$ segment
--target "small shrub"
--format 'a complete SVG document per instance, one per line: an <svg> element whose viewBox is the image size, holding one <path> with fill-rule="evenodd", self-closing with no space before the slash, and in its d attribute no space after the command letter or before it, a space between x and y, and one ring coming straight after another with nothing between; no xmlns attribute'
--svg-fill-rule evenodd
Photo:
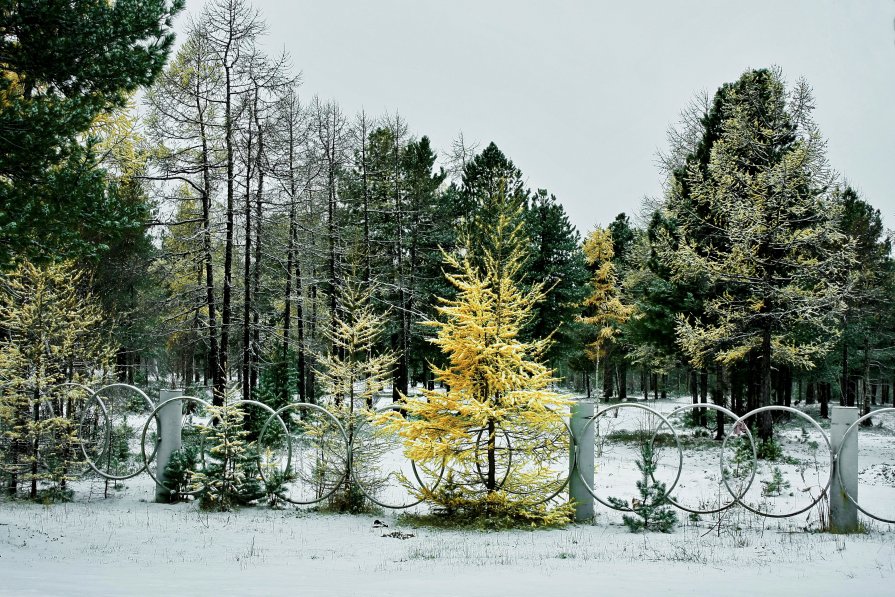
<svg viewBox="0 0 895 597"><path fill-rule="evenodd" d="M761 460L776 461L782 459L783 455L783 451L778 441L772 436L771 438L760 440L756 448L757 452L757 458Z"/></svg>
<svg viewBox="0 0 895 597"><path fill-rule="evenodd" d="M74 494L72 489L64 488L58 485L54 485L52 486L38 491L37 496L37 501L42 504L47 505L58 503L63 503L72 502Z"/></svg>
<svg viewBox="0 0 895 597"><path fill-rule="evenodd" d="M762 495L766 497L775 497L780 495L791 487L791 484L783 478L782 472L779 467L774 466L772 470L772 478L769 480L762 480Z"/></svg>
<svg viewBox="0 0 895 597"><path fill-rule="evenodd" d="M571 522L574 514L574 506L571 502L552 507L542 503L536 503L537 497L512 495L500 490L484 493L468 491L464 486L456 481L453 472L449 470L435 491L425 491L425 497L432 507L432 515L405 515L411 523L444 528L466 528L488 530L541 527L561 527Z"/></svg>
<svg viewBox="0 0 895 597"><path fill-rule="evenodd" d="M164 471L165 486L171 491L171 501L176 502L185 499L185 494L190 490L192 479L197 470L198 450L195 446L185 446L172 453Z"/></svg>
<svg viewBox="0 0 895 597"><path fill-rule="evenodd" d="M287 502L286 497L286 488L287 484L295 480L295 475L290 471L285 472L279 471L272 471L265 474L263 483L266 502L269 507L275 509L284 508Z"/></svg>

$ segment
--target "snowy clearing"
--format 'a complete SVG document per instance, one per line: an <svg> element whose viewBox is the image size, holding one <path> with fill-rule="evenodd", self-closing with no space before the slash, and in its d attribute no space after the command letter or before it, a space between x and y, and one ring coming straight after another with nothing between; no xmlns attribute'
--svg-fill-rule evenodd
<svg viewBox="0 0 895 597"><path fill-rule="evenodd" d="M801 532L774 525L712 531L702 526L680 526L675 533L634 535L618 524L608 524L603 514L596 525L574 525L561 530L482 532L410 528L393 514L354 516L326 515L312 512L248 509L233 513L201 513L194 504L160 505L138 501L137 493L150 498L148 489L115 498L47 507L26 503L4 503L0 509L0 595L268 594L331 595L554 595L578 588L586 594L706 594L745 595L768 594L890 594L895 570L895 536L875 530L863 535L841 536ZM396 531L414 536L404 539L385 536ZM375 518L386 523L389 528L374 528Z"/></svg>

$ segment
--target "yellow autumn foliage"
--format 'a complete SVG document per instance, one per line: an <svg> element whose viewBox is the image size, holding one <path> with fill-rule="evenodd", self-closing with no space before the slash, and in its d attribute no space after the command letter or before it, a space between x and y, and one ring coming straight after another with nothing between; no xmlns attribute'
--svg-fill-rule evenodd
<svg viewBox="0 0 895 597"><path fill-rule="evenodd" d="M475 261L484 265L477 267L468 251L458 257L445 255L448 281L457 289L456 299L440 301L437 320L427 323L437 332L432 342L441 348L447 360L444 366L431 365L436 377L448 390L423 390L423 400L406 400L405 415L395 412L382 416L389 428L403 437L406 456L430 470L447 469L440 487L417 489L418 493L445 509L478 509L487 513L499 508L502 513L541 513L543 503L561 487L568 450L568 438L563 420L567 415L569 401L549 388L557 379L541 359L550 339L523 340L520 334L532 315L533 308L545 295L541 283L525 290L519 283L525 259L519 209L501 193L497 199L503 202L489 239L492 249Z"/></svg>
<svg viewBox="0 0 895 597"><path fill-rule="evenodd" d="M622 302L616 272L612 261L614 254L611 231L597 227L585 239L583 248L588 264L596 268L591 283L591 294L584 300L584 306L590 309L590 315L582 317L581 322L597 327L597 339L587 347L587 352L594 361L605 352L607 345L612 343L619 332L619 326L627 321L633 314L635 308Z"/></svg>
<svg viewBox="0 0 895 597"><path fill-rule="evenodd" d="M48 482L58 487L70 479L80 454L77 445L76 427L86 395L83 391L59 385L65 382L88 384L97 383L111 374L115 348L104 334L102 310L94 297L81 291L85 281L83 272L67 262L39 266L25 260L5 276L0 294L0 317L5 333L0 341L0 471L7 474L7 487L30 481L34 498L40 484Z"/></svg>

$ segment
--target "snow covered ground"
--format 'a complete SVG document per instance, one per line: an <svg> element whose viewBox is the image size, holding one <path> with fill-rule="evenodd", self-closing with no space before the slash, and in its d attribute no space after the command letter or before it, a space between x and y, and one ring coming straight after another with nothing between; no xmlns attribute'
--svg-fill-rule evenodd
<svg viewBox="0 0 895 597"><path fill-rule="evenodd" d="M868 532L845 537L818 533L818 508L782 521L758 517L739 508L716 517L705 515L693 522L684 512L674 534L632 534L620 523L620 514L601 508L594 525L572 525L562 530L450 531L413 527L395 511L359 516L342 516L297 509L280 511L259 507L231 513L201 513L194 504L154 505L152 483L144 475L126 482L127 488L102 500L100 483L81 482L76 502L45 507L25 502L0 502L0 595L135 595L172 593L186 595L457 595L654 594L698 595L832 594L891 595L895 581L895 529L867 520ZM872 509L891 515L892 479L888 479L895 439L881 429L861 433L862 491ZM718 495L717 448L688 447L680 496L689 505L709 502ZM812 478L799 473L813 450L797 426L783 447L794 470L784 470L792 489L772 498L760 494L765 472L756 481L756 502L771 507L789 507L805 497ZM597 475L597 486L612 496L633 497L637 468L623 454L629 447L617 442L608 449ZM641 423L626 413L615 422L617 430ZM660 410L670 412L674 403L659 403ZM377 519L389 527L373 525Z"/></svg>

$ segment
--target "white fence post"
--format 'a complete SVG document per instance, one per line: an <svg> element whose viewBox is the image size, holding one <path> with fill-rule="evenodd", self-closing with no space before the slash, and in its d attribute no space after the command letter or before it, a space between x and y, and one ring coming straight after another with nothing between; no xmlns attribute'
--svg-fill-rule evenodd
<svg viewBox="0 0 895 597"><path fill-rule="evenodd" d="M581 477L583 477L592 488L594 483L594 426L590 425L585 433L585 428L594 415L595 411L595 403L590 400L577 400L572 404L570 426L574 439L573 443L570 447L570 461L574 462L570 468L569 491L569 498L575 502L575 522L584 522L592 520L595 516L594 497L588 490ZM576 445L580 447L576 454Z"/></svg>
<svg viewBox="0 0 895 597"><path fill-rule="evenodd" d="M846 490L856 501L858 497L858 435L855 431L847 439L834 466L839 470L834 470L830 491L830 531L836 533L849 533L858 531L857 507L846 495ZM837 452L842 444L847 430L859 417L858 408L833 406L832 410L831 441L833 452Z"/></svg>
<svg viewBox="0 0 895 597"><path fill-rule="evenodd" d="M161 483L165 483L165 468L170 460L172 453L180 449L182 445L181 437L182 421L182 401L174 401L159 410L157 415L158 421L158 430L160 441L156 455L156 476L160 482L156 486L156 496L155 501L159 503L167 503L171 501L171 491L165 487ZM160 403L183 395L183 389L172 389L168 390L162 389L159 394Z"/></svg>

